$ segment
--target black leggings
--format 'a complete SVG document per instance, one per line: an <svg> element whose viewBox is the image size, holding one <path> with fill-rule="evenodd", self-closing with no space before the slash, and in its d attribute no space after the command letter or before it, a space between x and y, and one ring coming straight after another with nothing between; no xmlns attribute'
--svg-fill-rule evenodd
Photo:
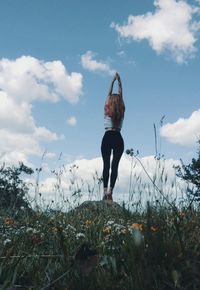
<svg viewBox="0 0 200 290"><path fill-rule="evenodd" d="M103 182L104 188L108 187L109 174L110 168L110 162L111 152L113 149L113 155L111 167L110 187L113 189L117 178L118 172L118 167L120 159L124 150L124 142L120 132L116 131L106 131L102 140L101 149L102 156L103 160Z"/></svg>

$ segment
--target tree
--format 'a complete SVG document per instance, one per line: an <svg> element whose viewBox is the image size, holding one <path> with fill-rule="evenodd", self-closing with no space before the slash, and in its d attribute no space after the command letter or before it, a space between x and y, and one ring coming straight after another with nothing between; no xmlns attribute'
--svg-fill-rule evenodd
<svg viewBox="0 0 200 290"><path fill-rule="evenodd" d="M176 175L187 182L192 184L194 185L194 189L192 190L190 189L188 190L192 200L200 201L200 140L198 141L199 147L197 151L197 158L192 158L191 164L185 165L183 163L181 159L181 166L177 166L176 169Z"/></svg>
<svg viewBox="0 0 200 290"><path fill-rule="evenodd" d="M18 167L12 166L14 167L5 167L5 165L3 165L0 169L0 206L7 209L9 208L14 210L19 208L22 207L26 208L30 208L28 200L26 199L26 195L28 191L28 188L25 182L22 180L20 175L24 173L30 175L34 172L32 169L26 166L22 163L21 164L20 162Z"/></svg>

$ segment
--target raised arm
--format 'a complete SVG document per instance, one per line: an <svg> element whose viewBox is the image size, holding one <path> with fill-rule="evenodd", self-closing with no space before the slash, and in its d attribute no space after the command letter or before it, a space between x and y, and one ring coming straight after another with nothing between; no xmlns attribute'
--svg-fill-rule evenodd
<svg viewBox="0 0 200 290"><path fill-rule="evenodd" d="M117 72L116 75L115 74L117 81L118 79L118 94L119 94L121 98L123 98L122 89L122 85L120 76Z"/></svg>
<svg viewBox="0 0 200 290"><path fill-rule="evenodd" d="M116 74L115 74L112 81L109 89L108 96L112 94L113 88L114 83L116 79Z"/></svg>
<svg viewBox="0 0 200 290"><path fill-rule="evenodd" d="M117 79L118 83L118 93L122 99L123 95L122 97L122 85L120 75L116 72L111 83L108 94L107 98L106 102L107 101L109 96L112 94L113 90L114 83Z"/></svg>

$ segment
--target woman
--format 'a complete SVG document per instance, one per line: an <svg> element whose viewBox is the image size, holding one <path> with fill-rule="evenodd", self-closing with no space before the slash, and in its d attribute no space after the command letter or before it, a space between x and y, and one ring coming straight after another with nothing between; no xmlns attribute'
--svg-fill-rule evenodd
<svg viewBox="0 0 200 290"><path fill-rule="evenodd" d="M124 150L124 142L120 132L121 130L124 117L125 107L123 100L122 93L122 86L120 77L118 73L116 73L111 83L111 86L105 103L104 110L104 121L105 133L103 139L102 138L101 150L103 161L103 185L104 187L103 200L112 200L112 195L118 173L118 167L122 154ZM118 94L112 94L114 83L117 79L118 83ZM110 187L108 188L109 175L110 169L110 163L111 153L113 153L111 168L110 183Z"/></svg>

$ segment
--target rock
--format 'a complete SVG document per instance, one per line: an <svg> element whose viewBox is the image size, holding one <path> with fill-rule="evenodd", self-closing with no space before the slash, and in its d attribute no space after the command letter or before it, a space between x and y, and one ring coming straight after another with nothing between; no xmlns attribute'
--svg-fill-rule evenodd
<svg viewBox="0 0 200 290"><path fill-rule="evenodd" d="M68 216L72 216L71 217L78 214L79 215L88 216L96 218L98 214L98 216L110 216L112 215L117 216L126 215L130 215L130 212L123 206L122 206L115 202L101 201L85 201L80 205L75 208L68 213Z"/></svg>
<svg viewBox="0 0 200 290"><path fill-rule="evenodd" d="M81 205L76 208L76 210L81 210L85 209L96 210L100 209L101 210L119 210L121 211L125 209L117 203L116 202L104 201L86 201L81 204Z"/></svg>

